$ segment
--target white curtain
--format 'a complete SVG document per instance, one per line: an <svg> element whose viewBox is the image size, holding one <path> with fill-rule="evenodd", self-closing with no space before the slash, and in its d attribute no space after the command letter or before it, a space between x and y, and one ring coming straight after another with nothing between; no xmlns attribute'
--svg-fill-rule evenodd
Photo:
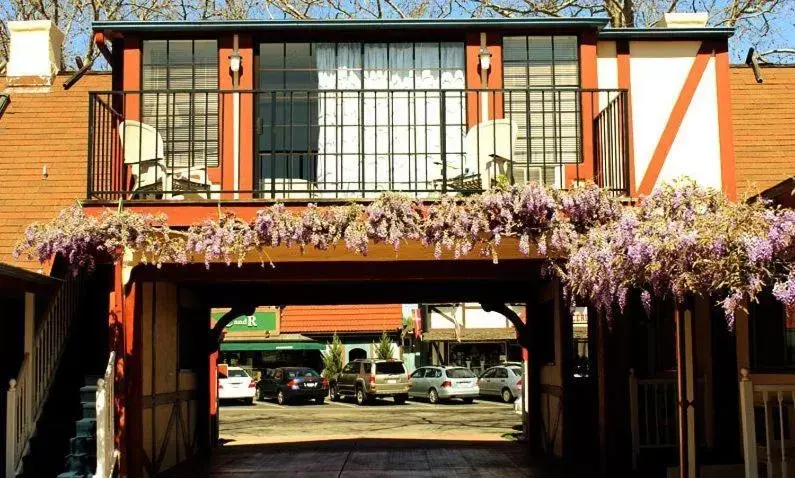
<svg viewBox="0 0 795 478"><path fill-rule="evenodd" d="M464 90L465 84L463 44L457 43L379 43L367 44L342 43L316 45L319 85L318 191L342 190L341 196L360 196L362 190L369 191L368 196L384 190L426 191L434 188L434 180L441 180L442 160L448 161L448 176L455 176L463 159L463 139L466 129L464 92L438 90Z"/></svg>

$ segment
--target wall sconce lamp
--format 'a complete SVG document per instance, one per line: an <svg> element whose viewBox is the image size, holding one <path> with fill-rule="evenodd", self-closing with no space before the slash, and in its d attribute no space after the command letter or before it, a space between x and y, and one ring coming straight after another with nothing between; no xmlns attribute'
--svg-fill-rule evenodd
<svg viewBox="0 0 795 478"><path fill-rule="evenodd" d="M237 74L240 72L242 61L242 57L239 52L236 50L229 55L230 65L230 69L232 73Z"/></svg>
<svg viewBox="0 0 795 478"><path fill-rule="evenodd" d="M479 54L480 68L485 71L489 70L491 65L491 59L492 55L486 47L481 47Z"/></svg>

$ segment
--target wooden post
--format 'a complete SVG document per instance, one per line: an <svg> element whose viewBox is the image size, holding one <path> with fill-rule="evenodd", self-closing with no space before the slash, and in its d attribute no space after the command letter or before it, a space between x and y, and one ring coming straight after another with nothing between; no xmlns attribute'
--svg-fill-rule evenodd
<svg viewBox="0 0 795 478"><path fill-rule="evenodd" d="M754 408L753 385L747 369L743 368L741 371L741 378L739 383L740 403L740 407L742 427L742 439L746 478L758 478L757 461L757 452L755 430L756 430Z"/></svg>
<svg viewBox="0 0 795 478"><path fill-rule="evenodd" d="M679 462L679 478L696 478L698 471L696 459L694 400L695 391L692 340L693 335L691 302L689 300L685 306L677 306L675 311L677 377L678 446Z"/></svg>
<svg viewBox="0 0 795 478"><path fill-rule="evenodd" d="M630 401L630 419L631 425L632 457L632 469L637 470L639 451L639 432L638 405L638 381L633 369L630 369L629 381Z"/></svg>
<svg viewBox="0 0 795 478"><path fill-rule="evenodd" d="M22 370L25 387L24 394L25 406L24 404L25 415L23 423L33 426L33 417L34 409L33 397L38 386L35 382L34 377L34 372L37 365L36 356L34 352L34 345L36 333L35 326L35 294L26 291L24 298L24 352L23 357L27 358L27 364ZM51 350L45 350L45 353L52 353ZM32 430L25 430L28 433Z"/></svg>
<svg viewBox="0 0 795 478"><path fill-rule="evenodd" d="M607 354L607 341L609 333L607 327L606 320L603 313L597 310L596 312L597 324L597 348L596 355L598 399L598 421L600 452L600 476L608 476L608 471L610 460L610 451L609 453L610 442L607 430L609 424L608 411Z"/></svg>
<svg viewBox="0 0 795 478"><path fill-rule="evenodd" d="M14 476L15 472L17 441L17 434L16 434L18 418L16 414L17 408L17 401L16 397L17 393L17 383L15 379L11 379L9 383L9 388L6 395L6 419L5 468L4 472L6 477L10 477Z"/></svg>

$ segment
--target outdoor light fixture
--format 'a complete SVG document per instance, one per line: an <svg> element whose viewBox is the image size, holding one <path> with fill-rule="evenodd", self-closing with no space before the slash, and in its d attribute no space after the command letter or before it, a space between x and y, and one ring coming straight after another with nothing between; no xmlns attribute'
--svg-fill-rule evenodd
<svg viewBox="0 0 795 478"><path fill-rule="evenodd" d="M6 109L7 108L9 103L10 103L10 98L8 95L4 94L0 94L0 117L2 117L3 113Z"/></svg>
<svg viewBox="0 0 795 478"><path fill-rule="evenodd" d="M480 65L481 69L485 71L490 69L491 61L492 54L488 50L486 47L481 47L479 54Z"/></svg>
<svg viewBox="0 0 795 478"><path fill-rule="evenodd" d="M229 55L230 65L230 69L234 74L239 73L240 69L241 69L242 57L239 52L236 50Z"/></svg>

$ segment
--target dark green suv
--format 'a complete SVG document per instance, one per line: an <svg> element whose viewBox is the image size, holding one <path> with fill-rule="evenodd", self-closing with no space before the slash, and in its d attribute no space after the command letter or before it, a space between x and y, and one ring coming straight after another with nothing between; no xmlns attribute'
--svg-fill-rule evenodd
<svg viewBox="0 0 795 478"><path fill-rule="evenodd" d="M407 399L410 386L407 372L402 361L396 360L360 359L349 362L338 375L331 385L331 400L338 400L343 396L354 396L358 405L364 405L376 397L394 397L395 404L403 404Z"/></svg>

